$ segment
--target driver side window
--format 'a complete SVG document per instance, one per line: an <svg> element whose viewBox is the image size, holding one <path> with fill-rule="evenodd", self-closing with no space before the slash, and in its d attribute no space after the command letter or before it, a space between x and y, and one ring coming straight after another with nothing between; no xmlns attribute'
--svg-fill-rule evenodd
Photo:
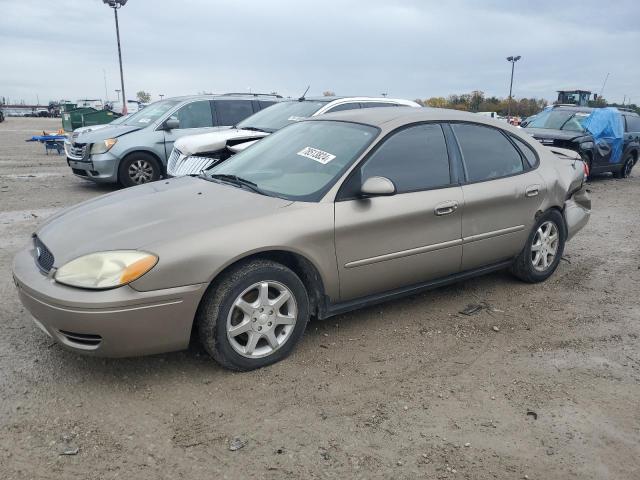
<svg viewBox="0 0 640 480"><path fill-rule="evenodd" d="M421 124L401 130L386 140L373 154L361 169L362 183L372 176L380 176L388 178L395 184L397 193L404 193L446 186L451 183L448 154L442 127L438 124Z"/></svg>
<svg viewBox="0 0 640 480"><path fill-rule="evenodd" d="M212 127L213 123L212 113L210 103L209 101L195 101L184 106L174 115L178 120L180 129Z"/></svg>

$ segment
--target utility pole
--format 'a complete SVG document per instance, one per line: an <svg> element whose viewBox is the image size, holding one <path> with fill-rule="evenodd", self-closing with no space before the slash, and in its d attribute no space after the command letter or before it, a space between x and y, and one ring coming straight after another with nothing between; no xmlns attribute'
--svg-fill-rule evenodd
<svg viewBox="0 0 640 480"><path fill-rule="evenodd" d="M508 123L511 123L511 108L512 96L512 92L514 73L515 62L516 62L522 58L521 56L510 56L505 59L510 62L512 66L511 73L510 88L509 92L508 105Z"/></svg>
<svg viewBox="0 0 640 480"><path fill-rule="evenodd" d="M103 3L107 5L114 10L114 14L116 29L117 42L120 73L121 85L123 107L122 108L122 114L125 115L127 114L127 103L125 89L124 84L123 71L121 49L119 30L118 16L117 11L126 4L128 0L103 0Z"/></svg>

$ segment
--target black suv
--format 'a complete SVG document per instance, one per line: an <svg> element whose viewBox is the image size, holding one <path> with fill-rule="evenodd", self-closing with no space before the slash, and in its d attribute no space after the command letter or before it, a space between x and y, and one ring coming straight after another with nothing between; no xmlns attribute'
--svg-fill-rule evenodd
<svg viewBox="0 0 640 480"><path fill-rule="evenodd" d="M574 150L581 155L589 167L590 174L608 172L612 172L615 177L624 178L629 176L639 157L640 147L640 116L634 112L619 109L623 120L624 130L622 155L617 163L610 163L612 148L604 142L597 146L592 136L587 132L583 126L584 121L594 109L586 107L558 105L539 114L527 124L526 131L543 144L548 146L552 146Z"/></svg>

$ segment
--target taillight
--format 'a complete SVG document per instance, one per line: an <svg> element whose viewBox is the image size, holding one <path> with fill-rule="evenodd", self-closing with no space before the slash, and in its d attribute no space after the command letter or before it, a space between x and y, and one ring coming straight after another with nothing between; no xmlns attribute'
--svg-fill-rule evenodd
<svg viewBox="0 0 640 480"><path fill-rule="evenodd" d="M584 175L585 181L588 177L590 172L589 171L589 167L587 163L583 161L583 165Z"/></svg>

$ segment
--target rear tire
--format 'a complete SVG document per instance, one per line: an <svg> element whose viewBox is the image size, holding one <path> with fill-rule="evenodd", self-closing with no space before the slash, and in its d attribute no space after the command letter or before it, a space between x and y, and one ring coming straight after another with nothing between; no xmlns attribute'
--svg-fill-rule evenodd
<svg viewBox="0 0 640 480"><path fill-rule="evenodd" d="M265 260L255 260L238 265L212 284L199 307L196 319L200 340L207 352L221 365L232 370L247 371L270 365L287 357L303 335L309 318L309 300L304 284L292 270L278 263Z"/></svg>
<svg viewBox="0 0 640 480"><path fill-rule="evenodd" d="M143 152L134 152L123 159L120 163L118 177L120 184L125 187L130 187L159 180L162 172L159 163L153 155Z"/></svg>
<svg viewBox="0 0 640 480"><path fill-rule="evenodd" d="M563 216L556 209L549 210L539 217L530 234L523 250L514 261L511 267L511 273L524 282L533 283L542 282L551 276L556 269L563 254L566 237L566 230Z"/></svg>
<svg viewBox="0 0 640 480"><path fill-rule="evenodd" d="M624 160L621 169L613 172L614 178L627 178L629 177L634 166L635 162L633 155L629 154Z"/></svg>

